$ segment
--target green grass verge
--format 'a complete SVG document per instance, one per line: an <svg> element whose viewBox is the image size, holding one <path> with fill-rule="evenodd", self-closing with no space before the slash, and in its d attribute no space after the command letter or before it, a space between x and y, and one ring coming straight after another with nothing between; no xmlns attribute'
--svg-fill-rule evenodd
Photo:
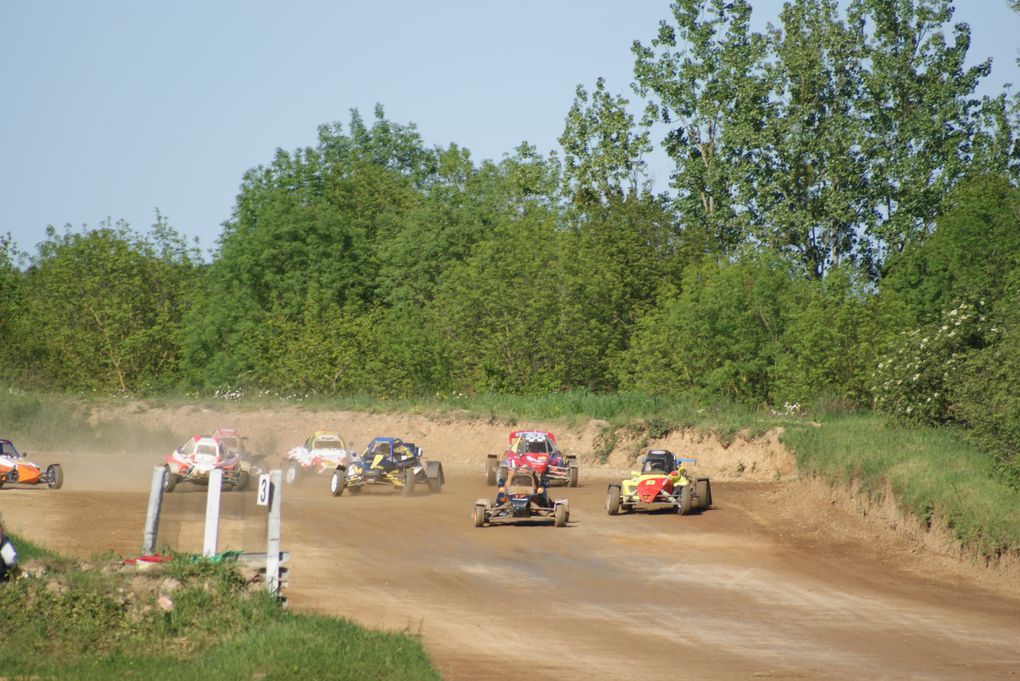
<svg viewBox="0 0 1020 681"><path fill-rule="evenodd" d="M22 562L34 575L0 586L0 620L3 624L4 645L0 646L0 669L5 678L106 680L114 678L176 681L194 679L355 679L432 680L439 679L418 639L410 635L369 631L344 620L290 613L262 591L234 564L197 561L178 555L173 562L145 572L123 567L113 556L98 557L85 563L58 557L15 536ZM157 603L161 594L172 599L173 607L168 612Z"/></svg>
<svg viewBox="0 0 1020 681"><path fill-rule="evenodd" d="M855 481L874 498L884 494L887 482L900 508L910 512L924 524L944 523L961 543L990 559L1020 548L1020 493L996 476L994 456L979 450L953 431L928 428L909 428L892 424L884 417L872 414L827 415L816 428L805 424L787 428L782 439L795 453L800 471L818 474L826 479L843 483Z"/></svg>

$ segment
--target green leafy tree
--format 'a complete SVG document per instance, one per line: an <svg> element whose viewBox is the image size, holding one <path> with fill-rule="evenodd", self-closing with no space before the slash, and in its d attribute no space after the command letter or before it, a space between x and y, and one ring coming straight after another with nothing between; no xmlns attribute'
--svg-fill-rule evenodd
<svg viewBox="0 0 1020 681"><path fill-rule="evenodd" d="M567 373L581 386L602 391L616 386L609 366L614 356L626 349L637 319L654 303L654 293L662 282L678 275L683 262L698 259L712 247L702 240L692 243L687 232L680 230L665 197L652 195L643 156L651 150L648 130L637 131L624 97L609 95L601 78L592 93L579 85L560 140L564 151L563 192L569 199L563 218L570 234L563 237L561 247L567 250L559 262L563 271L565 291L560 302L561 336L568 340Z"/></svg>
<svg viewBox="0 0 1020 681"><path fill-rule="evenodd" d="M949 412L952 418L968 428L974 440L983 448L997 455L1001 463L1001 469L1013 486L1020 489L1020 282L1020 264L1015 267L1005 295L994 305L987 345L970 355L953 384L949 386L950 405Z"/></svg>
<svg viewBox="0 0 1020 681"><path fill-rule="evenodd" d="M26 276L22 315L17 318L18 360L23 380L49 387L107 392L134 393L174 381L181 357L181 322L188 299L191 276L195 269L195 255L159 214L151 237L139 235L123 222L75 232L68 229L61 235L51 226Z"/></svg>
<svg viewBox="0 0 1020 681"><path fill-rule="evenodd" d="M647 45L637 41L633 44L637 93L648 100L645 125L663 125L667 130L663 145L675 165L672 181L678 210L688 230L701 232L717 252L732 253L750 234L750 217L739 199L749 194L759 168L767 161L758 137L771 113L770 92L764 70L767 51L765 37L750 30L751 7L747 0L680 0L672 4L672 21L661 21L657 36Z"/></svg>
<svg viewBox="0 0 1020 681"><path fill-rule="evenodd" d="M0 345L0 375L10 372L13 358L16 354L14 347L18 341L14 334L16 319L21 313L22 306L20 302L22 276L17 264L18 255L10 234L0 235L0 337L3 341Z"/></svg>
<svg viewBox="0 0 1020 681"><path fill-rule="evenodd" d="M868 66L862 73L863 96L857 106L868 125L862 152L867 161L871 201L876 213L867 230L870 236L891 252L898 252L914 241L923 240L931 230L948 192L970 167L972 145L982 133L977 126L981 103L974 93L980 80L990 72L989 59L973 67L965 66L971 41L970 28L963 22L952 27L952 42L946 36L946 25L952 20L953 8L950 0L853 0L849 10L850 22L866 22L871 29L862 55Z"/></svg>
<svg viewBox="0 0 1020 681"><path fill-rule="evenodd" d="M981 175L961 182L944 202L944 213L937 221L937 228L927 240L890 259L881 290L883 299L889 304L902 304L909 315L905 320L908 326L933 321L960 301L988 304L1003 297L1009 274L1018 266L1017 255L1020 251L1020 192L1002 175Z"/></svg>
<svg viewBox="0 0 1020 681"><path fill-rule="evenodd" d="M232 219L225 224L216 258L204 280L203 294L189 317L186 339L186 371L192 385L258 385L274 374L267 351L280 345L273 336L304 318L310 294L322 308L362 311L372 306L391 275L382 262L379 245L399 234L408 213L418 206L423 188L436 169L435 153L424 148L413 126L403 126L387 121L380 107L370 127L353 111L348 135L336 124L320 127L318 146L289 153L279 150L269 167L260 166L246 173Z"/></svg>
<svg viewBox="0 0 1020 681"><path fill-rule="evenodd" d="M640 321L631 348L621 355L616 367L623 388L656 393L676 393L693 389L707 393L755 403L769 401L775 376L774 364L784 332L783 292L793 277L801 276L785 262L773 255L753 253L736 262L711 261L685 271L681 291L664 289L659 305Z"/></svg>
<svg viewBox="0 0 1020 681"><path fill-rule="evenodd" d="M859 53L863 39L859 27L846 25L839 17L836 0L796 0L785 4L781 14L781 28L772 28L768 36L772 63L766 67L776 113L767 120L759 140L768 161L757 170L751 192L742 197L755 219L757 237L779 252L793 251L813 277L820 279L829 268L861 260L859 234L869 215L865 163L861 149L864 123L854 109L854 103L859 100L862 65Z"/></svg>
<svg viewBox="0 0 1020 681"><path fill-rule="evenodd" d="M875 295L851 268L839 267L830 270L822 279L793 281L783 294L786 321L776 362L776 381L772 399L777 403L797 403L802 405L871 406L873 368L877 362L876 341L883 336L886 321L881 318Z"/></svg>
<svg viewBox="0 0 1020 681"><path fill-rule="evenodd" d="M1017 148L1001 99L974 97L979 80L989 73L989 62L966 67L971 35L965 23L954 26L951 42L945 33L953 11L949 0L852 0L842 15L837 0L794 0L785 4L778 24L765 35L750 31L750 5L747 1L686 0L672 4L672 21L663 21L654 41L634 44L638 93L649 100L649 118L668 128L664 147L673 160L677 207L686 228L703 230L724 254L747 241L798 254L808 274L820 279L827 269L849 261L877 276L885 254L903 251L907 244L927 237L949 191L971 169L1004 172Z"/></svg>
<svg viewBox="0 0 1020 681"><path fill-rule="evenodd" d="M540 156L528 145L522 145L513 156L504 159L497 167L502 186L502 205L506 208L485 239L479 242L467 258L449 267L441 279L435 297L426 314L445 347L452 367L452 387L472 391L504 391L514 393L557 390L570 386L564 368L566 349L560 331L564 281L558 261L565 252L563 243L570 236L558 230L558 211L553 198L560 178L557 164Z"/></svg>
<svg viewBox="0 0 1020 681"><path fill-rule="evenodd" d="M505 179L495 164L487 163L476 169L467 150L452 146L438 153L438 168L419 198L393 226L385 239L379 239L375 246L379 261L376 297L382 304L393 307L424 306L434 298L436 286L448 268L468 257L478 243L486 238L494 227L510 215L514 208L506 201Z"/></svg>
<svg viewBox="0 0 1020 681"><path fill-rule="evenodd" d="M612 95L606 91L604 79L598 78L593 92L589 93L582 85L577 87L575 100L567 116L565 129L559 140L564 152L564 178L575 203L583 205L603 202L648 192L647 165L643 157L652 151L648 130L637 131L633 117L627 110L628 101L622 97Z"/></svg>

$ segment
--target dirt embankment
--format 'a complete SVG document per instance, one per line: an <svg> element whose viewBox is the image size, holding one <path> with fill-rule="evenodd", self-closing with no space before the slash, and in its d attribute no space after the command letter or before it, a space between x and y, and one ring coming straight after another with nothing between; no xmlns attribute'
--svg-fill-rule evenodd
<svg viewBox="0 0 1020 681"><path fill-rule="evenodd" d="M738 436L731 441L724 441L715 434L690 430L677 431L659 439L641 439L637 436L620 435L603 463L599 460L607 424L596 419L574 428L552 421L530 421L513 424L476 418L466 414L374 414L346 411L314 411L300 407L279 407L255 410L197 407L147 407L142 402L93 411L92 422L126 422L152 429L170 429L183 439L200 432L209 433L220 427L234 427L247 436L257 452L282 456L290 448L299 444L315 429L339 430L350 446L360 449L375 436L394 436L415 442L424 448L426 454L450 464L481 464L487 454L498 454L507 442L508 433L515 429L549 430L554 433L562 450L576 455L586 467L596 466L608 473L633 469L640 451L649 448L663 448L697 460L693 470L716 480L758 482L788 479L796 473L795 460L780 442L780 431L773 430L758 438Z"/></svg>

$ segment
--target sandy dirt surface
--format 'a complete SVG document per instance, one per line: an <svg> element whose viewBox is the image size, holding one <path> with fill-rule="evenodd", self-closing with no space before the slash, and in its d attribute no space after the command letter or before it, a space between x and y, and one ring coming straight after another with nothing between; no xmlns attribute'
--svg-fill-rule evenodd
<svg viewBox="0 0 1020 681"><path fill-rule="evenodd" d="M507 428L476 423L478 440L459 439L460 451L444 450L441 424L431 427L428 450L444 462L448 482L441 493L404 497L379 487L357 496L330 497L325 476L284 488L283 546L292 556L287 594L291 608L347 617L365 625L420 634L443 678L617 679L621 676L730 679L1020 679L1020 588L1014 583L929 554L915 541L870 523L814 485L796 481L728 480L725 474L713 484L714 508L686 518L666 512L608 516L604 510L606 484L614 473L591 466L582 468L581 487L553 491L570 500L571 522L564 529L541 523L474 528L469 517L474 499L493 494L483 481L481 458L504 441ZM105 550L133 556L141 544L150 475L161 455L139 452L124 454L55 454L36 457L62 461L68 482L63 490L0 489L0 511L12 529L61 551L86 556ZM181 550L200 550L206 496L201 488L183 485L166 499L159 541ZM252 493L224 492L220 547L262 551L265 521ZM756 459L752 446L742 453L744 468L766 469L780 458L765 445ZM698 461L716 470L733 465ZM259 427L272 428L272 420L263 415ZM276 422L282 434L291 426Z"/></svg>

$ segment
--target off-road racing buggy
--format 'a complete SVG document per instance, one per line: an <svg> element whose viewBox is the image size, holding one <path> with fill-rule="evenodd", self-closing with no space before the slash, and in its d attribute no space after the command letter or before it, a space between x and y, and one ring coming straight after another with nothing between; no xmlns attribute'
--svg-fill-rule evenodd
<svg viewBox="0 0 1020 681"><path fill-rule="evenodd" d="M212 437L220 440L229 455L236 455L241 459L242 465L247 471L250 477L256 477L269 471L269 467L265 461L265 455L259 456L250 451L247 437L240 436L235 428L220 428L213 432Z"/></svg>
<svg viewBox="0 0 1020 681"><path fill-rule="evenodd" d="M0 439L0 488L6 484L35 485L44 484L53 489L61 489L63 482L63 474L60 464L51 464L44 468L40 465L30 461L26 458L27 454L19 452L10 440Z"/></svg>
<svg viewBox="0 0 1020 681"><path fill-rule="evenodd" d="M690 477L684 467L684 463L694 463L694 459L679 458L667 450L650 450L642 460L642 469L631 473L631 477L618 484L609 484L606 505L609 515L616 515L621 511L630 511L637 505L647 508L674 506L678 515L685 515L697 510L707 509L713 504L709 477Z"/></svg>
<svg viewBox="0 0 1020 681"><path fill-rule="evenodd" d="M337 469L346 469L354 456L353 446L350 449L337 431L320 430L312 433L301 446L292 448L285 457L282 465L284 481L288 484L294 484L302 477L311 473L320 475L332 472Z"/></svg>
<svg viewBox="0 0 1020 681"><path fill-rule="evenodd" d="M330 480L330 490L333 496L341 496L346 488L352 494L359 494L366 485L383 485L398 489L404 497L411 495L417 483L425 483L430 492L440 492L445 480L441 462L423 459L423 451L413 443L390 437L377 437L371 441L361 456L354 458L347 467L337 466Z"/></svg>
<svg viewBox="0 0 1020 681"><path fill-rule="evenodd" d="M195 435L168 455L165 462L166 471L163 488L166 493L173 492L179 483L188 482L199 485L208 485L211 471L220 468L223 472L223 488L240 491L247 488L250 475L248 470L236 453L228 452L223 442L213 436Z"/></svg>
<svg viewBox="0 0 1020 681"><path fill-rule="evenodd" d="M566 499L550 500L547 487L542 483L541 473L526 465L510 470L506 479L500 481L500 487L495 499L480 498L475 503L472 516L474 527L481 527L488 523L514 522L536 518L552 519L554 527L564 527L569 520L569 505Z"/></svg>
<svg viewBox="0 0 1020 681"><path fill-rule="evenodd" d="M509 446L500 461L496 454L489 454L486 460L485 469L486 485L496 485L498 480L507 477L509 470L526 463L523 459L532 454L544 454L550 457L546 474L549 485L565 485L571 487L577 487L579 471L575 455L563 455L557 447L555 437L550 431L528 431L520 430L509 433Z"/></svg>

